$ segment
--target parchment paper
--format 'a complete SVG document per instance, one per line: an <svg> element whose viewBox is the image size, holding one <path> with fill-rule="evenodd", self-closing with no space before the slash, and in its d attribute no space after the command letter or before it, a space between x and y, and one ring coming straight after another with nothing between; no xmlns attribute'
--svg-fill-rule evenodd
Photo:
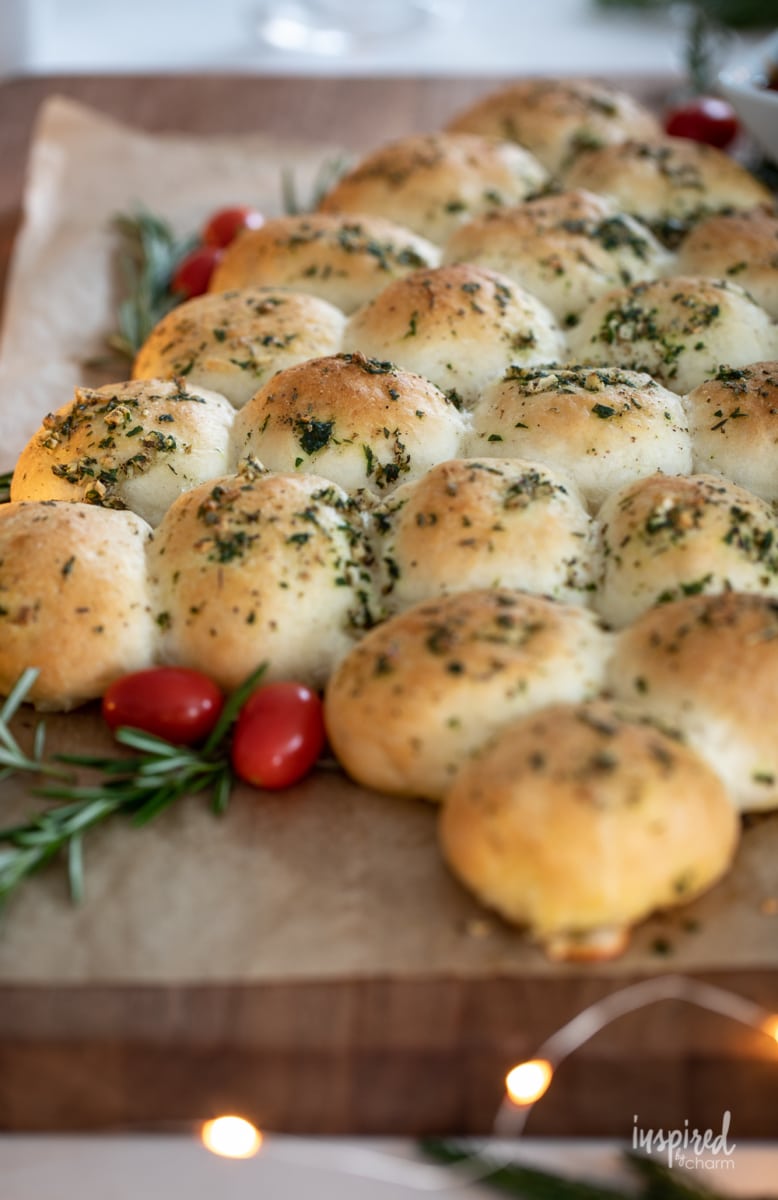
<svg viewBox="0 0 778 1200"><path fill-rule="evenodd" d="M111 223L116 214L143 206L168 219L179 234L193 233L212 210L235 203L252 203L268 216L281 212L281 169L292 168L300 196L309 196L317 170L325 160L338 152L331 147L284 143L262 136L203 138L166 135L150 136L127 128L71 100L53 96L42 108L33 139L25 198L25 217L12 260L0 350L0 471L9 470L47 412L70 401L74 385L90 381L83 363L104 353L103 337L115 326L114 265L117 237Z"/></svg>
<svg viewBox="0 0 778 1200"><path fill-rule="evenodd" d="M520 933L485 913L448 874L437 851L432 806L370 794L326 771L290 793L270 797L238 788L226 817L216 820L200 797L181 804L145 829L118 822L86 838L86 903L78 910L68 904L62 872L53 867L23 886L0 921L0 980L10 983L167 983L417 976L560 975L583 969L552 964ZM112 317L110 217L138 201L167 216L182 233L196 227L208 211L223 204L249 200L268 213L280 211L280 166L293 166L303 195L330 148L281 145L261 137L206 139L141 136L65 99L53 99L42 111L32 153L25 224L15 253L0 362L0 458L8 467L45 412L69 400L72 387L83 378L81 361L97 353ZM697 903L642 924L624 958L582 970L610 975L685 969L775 968L778 964L778 918L765 903L778 891L778 813L747 830L734 871ZM90 710L49 719L50 748L111 750L100 721ZM23 780L0 785L3 825L38 805Z"/></svg>

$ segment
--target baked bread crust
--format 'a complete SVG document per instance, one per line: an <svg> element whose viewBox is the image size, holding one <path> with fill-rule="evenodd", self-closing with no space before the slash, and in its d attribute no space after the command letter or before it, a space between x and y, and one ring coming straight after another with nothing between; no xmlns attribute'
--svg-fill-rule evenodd
<svg viewBox="0 0 778 1200"><path fill-rule="evenodd" d="M394 366L356 353L314 359L276 374L236 416L233 431L234 458L256 457L270 470L313 472L326 477L349 490L364 488L378 496L405 480L417 478L439 460L456 456L468 427L454 405L430 381Z"/></svg>
<svg viewBox="0 0 778 1200"><path fill-rule="evenodd" d="M7 695L25 668L36 667L40 672L27 697L39 709L70 709L101 695L115 679L153 664L156 628L152 618L144 549L152 532L146 522L132 512L119 512L79 503L49 501L34 503L11 503L0 506L0 694Z"/></svg>
<svg viewBox="0 0 778 1200"><path fill-rule="evenodd" d="M579 700L595 694L601 687L609 641L591 612L510 590L483 590L451 595L420 604L372 629L339 664L327 686L324 706L328 733L334 751L345 770L364 786L391 793L440 800L467 757L508 721L558 699Z"/></svg>
<svg viewBox="0 0 778 1200"><path fill-rule="evenodd" d="M371 513L376 533L376 557L381 577L383 604L389 612L399 611L434 595L484 588L512 588L572 603L585 604L593 581L593 536L590 519L569 479L544 465L522 459L457 459L438 464L419 480L399 487Z"/></svg>
<svg viewBox="0 0 778 1200"><path fill-rule="evenodd" d="M646 724L624 718L611 705L599 702L584 704L556 704L505 726L495 739L465 763L446 796L438 824L443 855L455 874L485 903L513 922L528 926L533 936L544 942L564 936L627 928L656 910L688 901L714 884L729 867L738 841L739 821L720 779L694 751Z"/></svg>
<svg viewBox="0 0 778 1200"><path fill-rule="evenodd" d="M348 323L344 337L345 349L392 361L427 378L446 393L453 392L467 406L472 405L482 388L512 363L527 364L558 361L565 356L564 339L553 317L541 302L509 280L487 269L467 264L454 264L431 270L422 270L388 286L376 299L353 314Z"/></svg>
<svg viewBox="0 0 778 1200"><path fill-rule="evenodd" d="M311 475L270 474L247 462L240 473L201 485L177 499L157 529L149 555L150 579L164 660L201 669L226 690L232 690L258 665L267 662L266 679L298 679L317 687L323 684L337 659L347 651L368 607L371 586L360 518L353 501L330 481Z"/></svg>
<svg viewBox="0 0 778 1200"><path fill-rule="evenodd" d="M609 365L644 371L681 395L715 374L722 363L735 367L775 357L778 352L778 327L772 324L768 315L735 283L696 276L676 276L608 292L585 311L579 325L569 331L568 339L574 361L600 366Z"/></svg>
<svg viewBox="0 0 778 1200"><path fill-rule="evenodd" d="M677 731L711 766L724 781L738 808L745 810L764 810L778 806L778 740L775 733L775 715L778 711L778 600L757 595L728 592L714 596L694 596L650 610L619 635L609 671L609 686L613 694L668 729Z"/></svg>
<svg viewBox="0 0 778 1200"><path fill-rule="evenodd" d="M319 211L331 213L367 213L393 218L435 244L443 244L457 227L481 213L520 203L548 183L548 173L528 150L507 141L502 142L472 134L435 133L411 135L374 150L338 181L320 202Z"/></svg>
<svg viewBox="0 0 778 1200"><path fill-rule="evenodd" d="M678 250L678 273L732 279L745 289L774 320L778 320L778 216L761 208L748 211L715 214L700 222L689 233Z"/></svg>
<svg viewBox="0 0 778 1200"><path fill-rule="evenodd" d="M660 135L660 127L655 117L629 95L601 83L585 79L532 79L518 81L484 97L456 116L446 127L453 132L470 132L514 141L528 148L555 175L583 149L619 142L629 137L644 138Z"/></svg>
<svg viewBox="0 0 778 1200"><path fill-rule="evenodd" d="M695 472L716 471L768 501L778 501L778 471L775 466L778 449L778 361L752 363L742 368L722 367L713 378L703 382L685 398L693 445Z"/></svg>
<svg viewBox="0 0 778 1200"><path fill-rule="evenodd" d="M224 396L191 386L181 377L175 381L145 380L107 385L97 389L77 388L73 401L49 415L22 452L13 473L11 500L58 500L81 501L111 508L129 508L155 526L180 492L223 473L228 469L229 438L234 411Z"/></svg>
<svg viewBox="0 0 778 1200"><path fill-rule="evenodd" d="M680 398L643 373L612 367L574 367L511 367L502 379L485 388L473 412L473 429L465 444L470 455L494 450L542 462L569 475L591 509L595 512L611 492L659 469L670 475L691 472L692 454L687 421Z"/></svg>
<svg viewBox="0 0 778 1200"><path fill-rule="evenodd" d="M607 623L615 627L625 626L652 605L667 603L689 595L708 594L729 590L778 595L778 520L771 505L718 475L672 476L656 474L612 494L600 509L602 577L592 603Z"/></svg>
<svg viewBox="0 0 778 1200"><path fill-rule="evenodd" d="M132 379L185 378L188 384L218 392L226 397L235 408L240 408L276 371L318 355L340 351L345 318L339 309L315 296L270 288L253 287L246 289L211 293L188 300L171 311L158 323L136 356Z"/></svg>
<svg viewBox="0 0 778 1200"><path fill-rule="evenodd" d="M210 292L259 286L288 289L319 297L347 314L379 293L388 283L418 268L438 265L440 252L432 243L392 220L367 213L348 214L313 213L276 218L267 221L258 229L245 232L227 248L212 277Z"/></svg>
<svg viewBox="0 0 778 1200"><path fill-rule="evenodd" d="M686 139L665 136L644 140L634 138L587 151L574 160L564 174L565 187L584 188L609 198L621 209L636 216L672 242L685 228L711 213L727 209L752 209L758 206L773 208L773 198L768 188L728 154L712 146Z"/></svg>
<svg viewBox="0 0 778 1200"><path fill-rule="evenodd" d="M590 303L609 290L634 282L653 279L670 270L672 259L647 227L629 215L619 212L611 202L583 190L539 197L517 207L492 211L463 225L451 236L444 249L443 262L471 262L501 273L542 300L563 326L571 327Z"/></svg>

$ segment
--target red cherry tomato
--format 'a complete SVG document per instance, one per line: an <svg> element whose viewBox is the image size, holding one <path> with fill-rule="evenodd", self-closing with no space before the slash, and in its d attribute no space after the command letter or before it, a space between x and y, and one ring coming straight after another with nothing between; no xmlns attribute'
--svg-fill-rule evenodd
<svg viewBox="0 0 778 1200"><path fill-rule="evenodd" d="M196 670L178 667L159 667L133 673L116 680L105 692L102 703L103 717L112 730L124 725L136 728L177 744L190 745L198 742L209 734L221 713L224 701L222 693L212 680Z"/></svg>
<svg viewBox="0 0 778 1200"><path fill-rule="evenodd" d="M237 206L222 209L216 212L210 217L203 230L202 239L204 244L223 248L229 245L243 230L259 228L264 222L264 217L257 209L247 206Z"/></svg>
<svg viewBox="0 0 778 1200"><path fill-rule="evenodd" d="M732 142L739 132L739 125L735 111L727 101L715 97L699 96L671 110L665 118L665 130L668 135L685 138L705 143L724 149Z"/></svg>
<svg viewBox="0 0 778 1200"><path fill-rule="evenodd" d="M262 686L250 696L240 712L234 728L231 752L232 768L240 778L255 786L273 790L285 788L302 779L313 767L324 745L325 737L322 704L317 694L305 686L295 682L278 682Z"/></svg>
<svg viewBox="0 0 778 1200"><path fill-rule="evenodd" d="M187 299L204 294L208 289L213 272L223 253L220 248L213 246L203 246L195 249L185 256L178 265L171 281L171 292L183 295Z"/></svg>

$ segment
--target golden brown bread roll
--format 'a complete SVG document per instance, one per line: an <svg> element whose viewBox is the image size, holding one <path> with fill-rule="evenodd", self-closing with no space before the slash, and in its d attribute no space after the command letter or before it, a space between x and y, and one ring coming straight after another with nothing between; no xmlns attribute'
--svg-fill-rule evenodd
<svg viewBox="0 0 778 1200"><path fill-rule="evenodd" d="M358 162L322 199L319 210L329 213L366 213L393 218L433 242L442 244L460 224L484 212L519 203L542 188L548 181L548 173L528 151L516 145L470 134L412 134L375 150Z"/></svg>
<svg viewBox="0 0 778 1200"><path fill-rule="evenodd" d="M111 508L130 508L154 526L180 492L225 472L228 464L229 437L234 411L224 396L188 385L181 377L176 382L156 380L110 384L97 389L76 388L74 400L48 416L22 452L13 475L11 495L13 500L58 500L81 501Z"/></svg>
<svg viewBox="0 0 778 1200"><path fill-rule="evenodd" d="M730 592L714 596L694 596L651 610L620 634L609 674L610 687L616 697L629 702L664 727L676 731L717 771L740 809L748 810L778 808L778 741L774 720L778 711L778 601L763 596Z"/></svg>
<svg viewBox="0 0 778 1200"><path fill-rule="evenodd" d="M40 673L27 697L40 709L70 709L101 695L113 681L126 673L151 666L154 657L155 629L147 584L145 547L152 530L134 513L101 509L86 504L48 501L0 505L0 694L6 696L25 668L36 667Z"/></svg>
<svg viewBox="0 0 778 1200"><path fill-rule="evenodd" d="M693 227L678 250L678 273L732 279L742 286L774 320L778 320L778 216L761 208L751 210L714 214Z"/></svg>
<svg viewBox="0 0 778 1200"><path fill-rule="evenodd" d="M512 363L527 364L558 361L564 354L564 340L555 320L542 303L509 280L489 270L463 263L417 272L387 287L377 298L351 316L344 337L344 348L380 359L387 359L427 378L446 393L453 393L466 405L471 405L482 388Z"/></svg>
<svg viewBox="0 0 778 1200"><path fill-rule="evenodd" d="M778 472L776 465L778 450L778 361L758 362L739 368L721 367L714 377L703 382L685 398L691 433L695 472L716 471L768 501L778 501Z"/></svg>
<svg viewBox="0 0 778 1200"><path fill-rule="evenodd" d="M362 785L395 794L440 799L465 758L511 719L557 700L579 700L595 694L601 686L609 642L588 610L509 590L488 590L456 594L424 602L372 629L338 665L327 687L325 702L326 725L332 747L344 769Z"/></svg>
<svg viewBox="0 0 778 1200"><path fill-rule="evenodd" d="M137 354L133 369L133 379L184 378L189 385L209 389L225 396L238 409L277 371L312 357L336 352L340 349L345 319L340 310L315 296L277 289L257 287L198 296L176 307L159 322Z"/></svg>
<svg viewBox="0 0 778 1200"><path fill-rule="evenodd" d="M778 354L778 330L765 312L734 282L687 276L680 276L634 285L605 294L584 312L579 325L569 331L568 339L572 358L575 362L617 366L644 371L678 393L687 392L715 373L722 362L734 368Z"/></svg>
<svg viewBox="0 0 778 1200"><path fill-rule="evenodd" d="M732 863L740 826L725 787L714 772L694 751L642 722L624 719L609 705L599 702L587 704L555 704L505 726L494 739L464 764L444 799L439 826L442 854L458 878L486 904L511 921L526 926L552 957L576 957L595 938L610 934L617 950L622 948L625 930L657 909L684 903L713 885Z"/></svg>
<svg viewBox="0 0 778 1200"><path fill-rule="evenodd" d="M439 253L437 248L405 227L379 216L360 214L338 215L315 213L274 218L257 229L243 234L227 249L212 278L210 292L257 286L289 289L321 298L348 313L369 300L393 280L419 268L438 265Z"/></svg>
<svg viewBox="0 0 778 1200"><path fill-rule="evenodd" d="M268 679L293 678L319 687L336 661L349 647L355 631L365 619L371 585L359 511L347 495L330 482L313 475L275 475L247 462L238 474L209 482L183 495L172 505L156 532L149 554L149 568L163 659L202 670L226 690L235 688L255 667L266 661Z"/></svg>
<svg viewBox="0 0 778 1200"><path fill-rule="evenodd" d="M637 281L653 279L669 271L672 258L647 228L634 218L619 212L612 203L591 193L580 191L540 197L516 207L490 212L458 228L444 248L444 262L471 262L502 273L544 302L563 326L572 327L588 304L611 289Z"/></svg>
<svg viewBox="0 0 778 1200"><path fill-rule="evenodd" d="M465 444L469 454L495 452L526 457L564 471L574 482L593 511L617 488L659 469L671 475L691 472L691 444L681 399L646 375L613 367L523 368L511 367L502 379L485 388L473 412L473 429Z"/></svg>
<svg viewBox="0 0 778 1200"><path fill-rule="evenodd" d="M631 97L602 83L584 79L533 79L521 80L487 95L459 114L449 124L447 129L457 132L471 132L514 141L528 148L551 172L556 173L583 149L619 142L629 137L641 138L657 136L660 131L656 118Z"/></svg>
<svg viewBox="0 0 778 1200"><path fill-rule="evenodd" d="M234 458L257 457L269 470L314 472L352 490L364 487L378 495L404 480L417 478L440 459L456 456L467 428L454 405L429 381L394 366L357 353L314 359L276 374L237 415L233 431Z"/></svg>
<svg viewBox="0 0 778 1200"><path fill-rule="evenodd" d="M399 611L434 595L483 588L515 588L572 603L585 604L593 581L591 523L573 484L566 477L538 463L517 459L482 458L453 460L439 464L420 479L397 488L371 515L376 531L376 555L381 576L383 601L387 611Z"/></svg>
<svg viewBox="0 0 778 1200"><path fill-rule="evenodd" d="M652 605L672 601L686 596L731 590L778 595L778 520L769 504L717 475L670 477L657 474L617 491L606 500L599 513L602 544L602 579L592 602L605 621L615 627L623 627Z"/></svg>
<svg viewBox="0 0 778 1200"><path fill-rule="evenodd" d="M565 187L583 188L608 197L621 209L641 219L670 244L677 242L678 236L696 221L713 212L729 209L751 209L757 206L773 207L771 192L737 161L715 147L683 138L657 137L647 140L633 138L587 151L574 160L564 174Z"/></svg>

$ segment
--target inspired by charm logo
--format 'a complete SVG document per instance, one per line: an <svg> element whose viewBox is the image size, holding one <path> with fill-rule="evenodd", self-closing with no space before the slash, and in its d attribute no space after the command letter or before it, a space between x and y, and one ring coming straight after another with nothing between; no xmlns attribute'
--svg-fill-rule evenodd
<svg viewBox="0 0 778 1200"><path fill-rule="evenodd" d="M642 1129L638 1123L639 1117L634 1115L632 1145L634 1149L643 1151L647 1154L667 1154L668 1165L693 1170L734 1169L733 1154L737 1144L728 1140L731 1114L727 1109L723 1114L721 1131L689 1129L689 1121L685 1120L683 1129L667 1130Z"/></svg>

